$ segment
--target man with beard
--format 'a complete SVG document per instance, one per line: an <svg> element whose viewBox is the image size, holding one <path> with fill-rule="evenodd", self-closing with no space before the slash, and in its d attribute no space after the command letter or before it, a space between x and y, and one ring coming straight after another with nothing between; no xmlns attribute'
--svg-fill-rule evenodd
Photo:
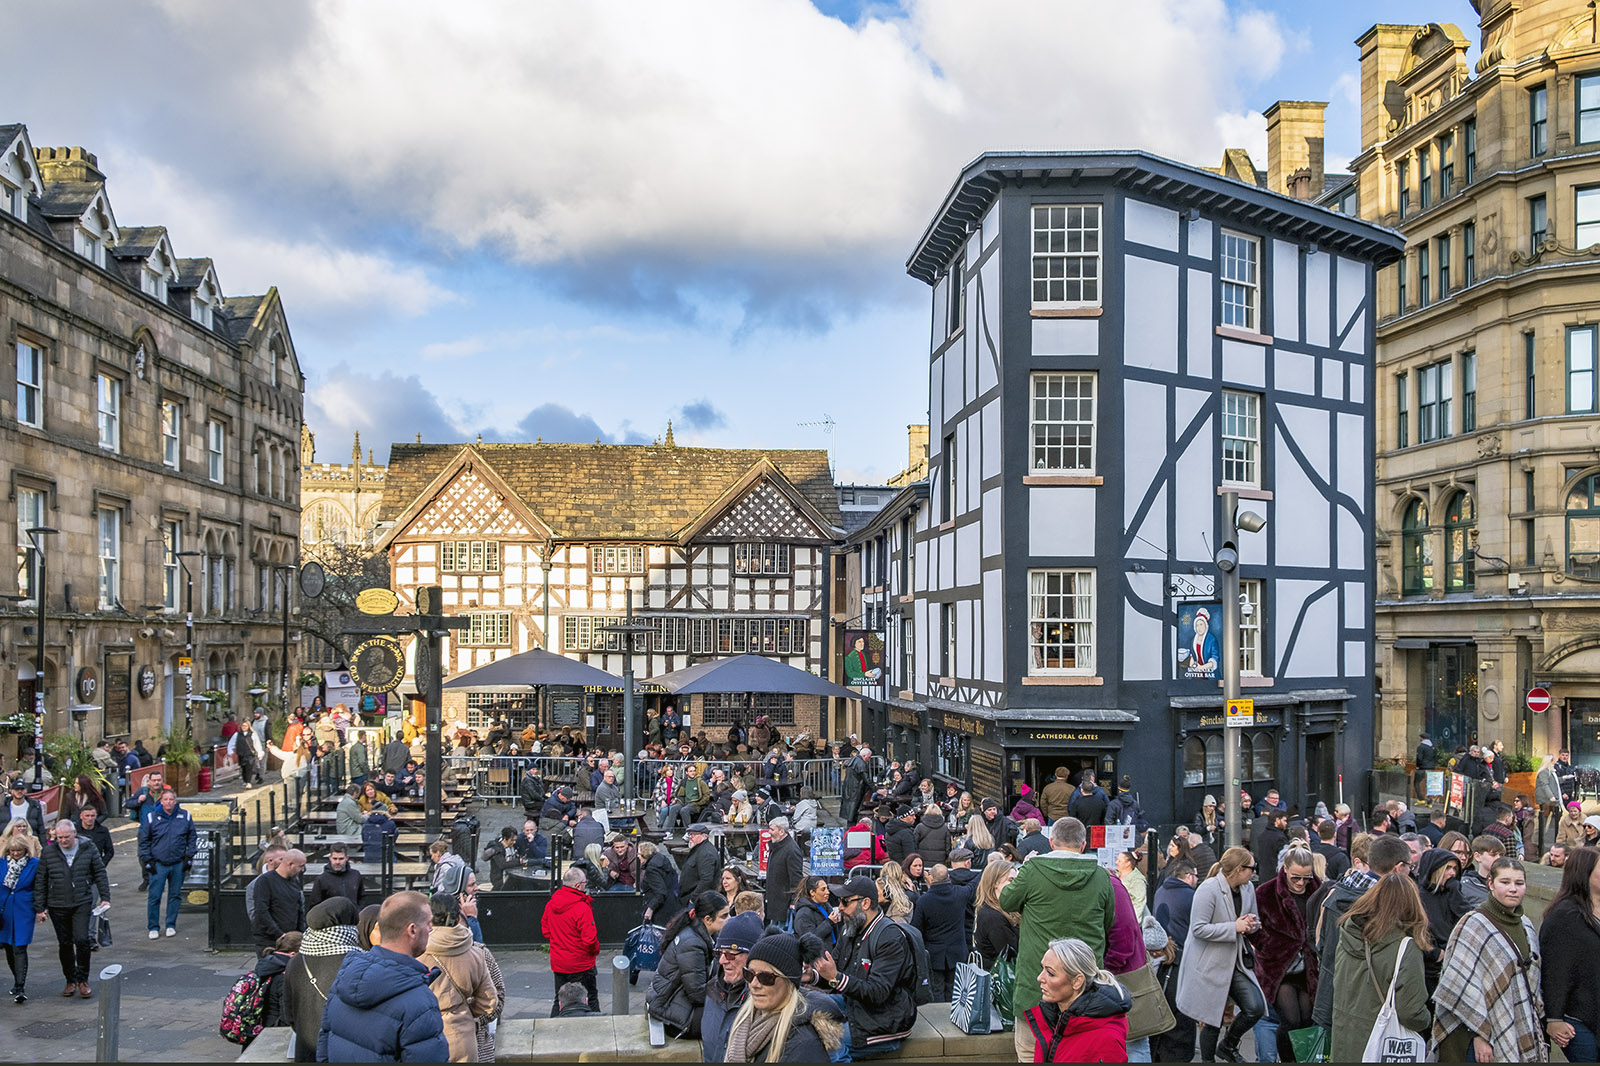
<svg viewBox="0 0 1600 1066"><path fill-rule="evenodd" d="M842 887L839 908L839 943L835 951L824 954L815 967L822 988L843 998L851 1036L852 1059L882 1055L899 1048L918 1019L912 989L918 973L910 934L891 920L879 909L877 884L869 877L854 877Z"/></svg>

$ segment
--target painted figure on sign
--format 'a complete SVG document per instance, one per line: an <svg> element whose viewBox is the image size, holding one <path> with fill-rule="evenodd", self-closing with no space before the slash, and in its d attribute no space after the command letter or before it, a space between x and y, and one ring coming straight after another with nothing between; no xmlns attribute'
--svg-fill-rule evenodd
<svg viewBox="0 0 1600 1066"><path fill-rule="evenodd" d="M847 683L851 685L863 685L880 681L883 674L882 668L872 664L877 655L871 655L867 649L867 637L858 634L845 658L845 668Z"/></svg>
<svg viewBox="0 0 1600 1066"><path fill-rule="evenodd" d="M1210 629L1213 605L1206 605L1180 611L1180 645L1178 651L1178 662L1183 677L1192 678L1213 679L1217 677L1217 671L1220 660L1220 650L1216 636Z"/></svg>

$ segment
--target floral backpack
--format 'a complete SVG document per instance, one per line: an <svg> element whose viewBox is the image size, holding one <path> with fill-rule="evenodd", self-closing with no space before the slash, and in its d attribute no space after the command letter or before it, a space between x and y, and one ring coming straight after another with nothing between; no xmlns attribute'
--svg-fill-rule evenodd
<svg viewBox="0 0 1600 1066"><path fill-rule="evenodd" d="M267 987L255 972L248 972L236 981L224 998L219 1032L222 1037L231 1042L243 1046L248 1046L262 1030L266 1011Z"/></svg>

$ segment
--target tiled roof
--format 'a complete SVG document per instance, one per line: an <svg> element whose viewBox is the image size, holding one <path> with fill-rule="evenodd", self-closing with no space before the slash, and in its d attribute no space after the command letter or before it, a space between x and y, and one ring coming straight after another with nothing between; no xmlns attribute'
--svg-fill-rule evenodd
<svg viewBox="0 0 1600 1066"><path fill-rule="evenodd" d="M465 448L469 448L559 537L670 539L703 513L763 459L769 460L831 525L840 524L839 508L825 450L698 449L671 445L623 445L559 443L483 444L395 444L391 445L379 521L393 521L403 514Z"/></svg>
<svg viewBox="0 0 1600 1066"><path fill-rule="evenodd" d="M79 218L104 188L103 182L47 182L44 187L44 194L39 199L41 213L48 218Z"/></svg>
<svg viewBox="0 0 1600 1066"><path fill-rule="evenodd" d="M145 258L153 252L166 234L166 229L162 226L118 228L118 245L112 250L114 255L119 258Z"/></svg>
<svg viewBox="0 0 1600 1066"><path fill-rule="evenodd" d="M253 324L261 306L267 297L263 294L253 296L229 297L222 300L227 335L236 343L242 342Z"/></svg>
<svg viewBox="0 0 1600 1066"><path fill-rule="evenodd" d="M178 279L172 286L176 288L198 288L203 281L208 270L212 268L214 262L209 258L181 258L176 260Z"/></svg>

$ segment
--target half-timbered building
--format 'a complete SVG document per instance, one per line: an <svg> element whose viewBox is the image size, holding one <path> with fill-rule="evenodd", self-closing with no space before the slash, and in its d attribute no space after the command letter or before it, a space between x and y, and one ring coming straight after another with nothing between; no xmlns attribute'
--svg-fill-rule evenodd
<svg viewBox="0 0 1600 1066"><path fill-rule="evenodd" d="M1188 818L1206 792L1222 792L1222 699L1214 559L1223 524L1219 493L1231 490L1268 525L1241 542L1245 621L1240 662L1257 715L1242 737L1245 787L1279 786L1293 803L1334 797L1337 775L1367 768L1371 760L1374 267L1394 261L1402 242L1392 231L1204 171L1137 152L985 154L963 171L917 245L907 270L932 288L929 384L931 498L911 515L888 515L882 533L887 544L909 516L911 600L897 606L913 662L906 690L886 693L887 706L921 716L926 750L945 751L944 767L985 794L1014 794L1023 782L1039 787L1059 765L1109 780L1131 773L1151 821Z"/></svg>
<svg viewBox="0 0 1600 1066"><path fill-rule="evenodd" d="M448 613L468 615L470 628L452 633L444 658L452 675L524 650L547 647L620 675L624 638L606 628L622 622L630 597L636 620L652 628L635 644L633 669L647 691L649 678L701 661L747 652L768 655L820 674L825 667L828 555L841 533L838 501L824 450L742 450L678 447L669 433L664 443L641 446L592 444L392 444L380 520L391 524L377 543L389 556L393 590L408 604L419 586L441 585ZM737 717L766 713L783 732L819 731L821 707L816 697L712 695L678 706L694 729L724 727ZM583 718L593 742L621 745L621 693L584 693ZM445 694L445 719L479 727L504 704L504 693L470 692ZM559 726L581 724L564 716L575 703L561 699L558 715L549 703L513 708L513 720Z"/></svg>

